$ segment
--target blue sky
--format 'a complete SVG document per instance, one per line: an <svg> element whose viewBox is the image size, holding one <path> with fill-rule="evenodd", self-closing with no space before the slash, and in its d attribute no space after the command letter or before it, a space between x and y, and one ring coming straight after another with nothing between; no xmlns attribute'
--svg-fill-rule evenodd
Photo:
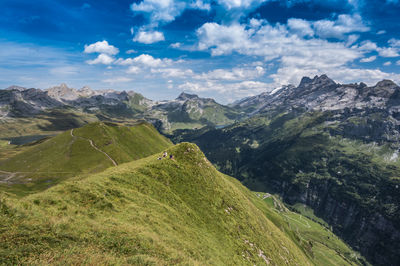
<svg viewBox="0 0 400 266"><path fill-rule="evenodd" d="M65 82L72 87L78 88L88 85L95 89L135 90L154 100L175 98L182 91L215 98L224 104L246 96L257 94L289 83L297 85L302 76L312 76L325 73L339 83L364 82L371 85L382 79L391 79L400 84L400 0L326 0L322 1L304 0L175 0L123 0L117 1L89 0L85 1L71 0L37 0L33 1L13 0L1 0L0 8L0 87L5 88L13 84L27 87L46 88Z"/></svg>

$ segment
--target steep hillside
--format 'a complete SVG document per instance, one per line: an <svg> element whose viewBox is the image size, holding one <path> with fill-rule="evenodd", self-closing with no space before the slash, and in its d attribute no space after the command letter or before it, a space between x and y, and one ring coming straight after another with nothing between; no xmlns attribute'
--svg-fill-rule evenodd
<svg viewBox="0 0 400 266"><path fill-rule="evenodd" d="M171 142L167 139L159 134L155 128L150 124L143 122L139 122L135 125L130 127L112 123L103 123L97 122L85 126L81 128L70 130L48 139L41 140L33 144L25 145L23 151L19 152L15 155L0 161L0 173L4 186L11 185L11 189L22 186L29 190L33 190L46 188L68 177L75 176L81 173L89 173L98 172L110 167L126 162L146 157L170 146Z"/></svg>
<svg viewBox="0 0 400 266"><path fill-rule="evenodd" d="M246 99L240 103L242 109L252 108L250 119L219 130L179 132L174 141L191 141L198 144L210 160L223 172L237 178L253 190L270 192L280 194L284 201L290 204L302 203L312 207L316 214L332 226L333 230L364 255L373 263L379 265L396 265L400 263L398 256L400 252L400 200L398 190L400 186L399 135L399 121L397 116L399 87L391 81L383 81L372 87L361 84L342 85L334 82L324 75L313 79L304 78L298 87L288 87L269 96Z"/></svg>
<svg viewBox="0 0 400 266"><path fill-rule="evenodd" d="M174 157L159 159L162 153L112 168L101 173L64 182L45 191L17 200L1 193L0 224L0 263L13 264L116 264L164 265L168 264L213 265L269 265L322 265L318 255L314 255L311 247L312 243L307 241L259 197L245 188L236 180L218 172L204 156L196 145L184 143L165 150ZM349 264L358 263L357 259L347 259L334 245L327 254L331 261Z"/></svg>

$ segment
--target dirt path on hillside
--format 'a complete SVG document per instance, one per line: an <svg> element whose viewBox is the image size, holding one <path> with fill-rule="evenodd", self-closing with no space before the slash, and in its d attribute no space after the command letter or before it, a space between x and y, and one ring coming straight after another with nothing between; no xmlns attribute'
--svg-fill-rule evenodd
<svg viewBox="0 0 400 266"><path fill-rule="evenodd" d="M94 144L93 140L86 138L78 136L75 136L73 133L73 129L71 129L70 133L72 137L78 137L89 141L90 145L96 150L102 153L112 162L114 166L115 166L119 165L115 162L116 161L112 159L111 156L110 156L105 152L100 149Z"/></svg>
<svg viewBox="0 0 400 266"><path fill-rule="evenodd" d="M0 183L6 183L10 182L9 180L13 178L18 173L9 172L0 170L0 173L8 174L9 176L2 180L0 180Z"/></svg>

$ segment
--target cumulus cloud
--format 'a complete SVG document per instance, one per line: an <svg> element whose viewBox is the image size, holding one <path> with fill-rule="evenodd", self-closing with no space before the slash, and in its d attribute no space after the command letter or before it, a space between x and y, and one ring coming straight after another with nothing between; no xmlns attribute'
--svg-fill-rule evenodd
<svg viewBox="0 0 400 266"><path fill-rule="evenodd" d="M313 27L315 31L316 35L322 38L332 38L343 39L346 34L353 32L366 32L371 29L365 25L360 15L356 14L350 15L346 14L338 15L338 19L335 21L330 20L326 20L326 19L313 22Z"/></svg>
<svg viewBox="0 0 400 266"><path fill-rule="evenodd" d="M399 57L400 55L399 53L399 49L392 47L386 47L382 48L377 48L377 50L380 56L385 57Z"/></svg>
<svg viewBox="0 0 400 266"><path fill-rule="evenodd" d="M376 59L376 55L364 58L364 54L374 51L378 52L381 57L397 56L397 47L378 47L376 43L365 41L357 45L349 46L356 41L356 36L351 40L334 41L317 37L322 34L320 29L315 28L315 24L300 20L290 20L287 25L278 24L272 25L265 20L252 19L248 24L239 24L223 25L215 23L206 23L197 30L198 41L197 49L210 51L213 56L228 55L235 53L250 56L262 57L267 61L274 61L278 67L277 72L268 76L273 79L272 85L276 87L285 84L297 84L302 76L312 76L319 74L326 73L333 78L344 82L358 80L365 80L365 82L375 82L384 78L390 78L391 74L383 72L378 69L362 69L351 67L350 64L361 57L361 62L371 62ZM339 16L337 20L330 24L332 36L340 37L353 31L365 31L369 28L364 26L357 15L351 16ZM200 88L207 88L203 84ZM218 73L222 76L227 73ZM314 29L315 35L311 36ZM323 37L328 37L327 32ZM392 44L397 43L392 40Z"/></svg>
<svg viewBox="0 0 400 266"><path fill-rule="evenodd" d="M382 65L386 66L390 66L392 63L389 61L386 62Z"/></svg>
<svg viewBox="0 0 400 266"><path fill-rule="evenodd" d="M87 60L86 63L91 65L98 64L110 65L111 64L115 61L115 59L107 54L101 54L95 59L91 60Z"/></svg>
<svg viewBox="0 0 400 266"><path fill-rule="evenodd" d="M305 36L312 36L314 35L314 31L311 26L311 24L310 22L303 19L292 18L288 20L287 24L289 29L296 34L302 37Z"/></svg>
<svg viewBox="0 0 400 266"><path fill-rule="evenodd" d="M284 57L288 60L295 57L295 60L314 62L321 62L320 64L342 65L361 56L361 53L355 49L347 47L342 43L313 38L311 39L304 39L295 34L291 34L287 27L277 24L276 26L270 25L266 20L253 20L248 25L234 24L229 26L221 25L214 23L206 23L196 31L199 40L198 45L198 50L206 50L210 49L212 55L226 55L234 52L245 55L263 56L265 59L270 60L275 58Z"/></svg>
<svg viewBox="0 0 400 266"><path fill-rule="evenodd" d="M136 74L140 72L142 68L161 68L169 66L174 63L176 63L179 61L174 61L170 59L166 58L161 59L159 58L155 58L152 56L148 54L142 54L138 56L133 58L128 58L124 59L120 58L114 61L114 64L124 66L130 66L127 71L127 72L132 74Z"/></svg>
<svg viewBox="0 0 400 266"><path fill-rule="evenodd" d="M112 45L109 45L107 41L103 40L104 41L99 41L95 43L89 45L85 45L84 53L100 53L110 55L115 55L119 53L119 49Z"/></svg>
<svg viewBox="0 0 400 266"><path fill-rule="evenodd" d="M146 54L143 54L139 56L134 58L133 61L133 62L142 64L143 65L150 67L158 67L167 65L172 63L172 60L170 59L163 59L155 58L150 55Z"/></svg>
<svg viewBox="0 0 400 266"><path fill-rule="evenodd" d="M156 31L146 31L140 30L133 39L133 41L142 43L146 44L150 44L158 42L163 41L165 40L164 35L162 32Z"/></svg>
<svg viewBox="0 0 400 266"><path fill-rule="evenodd" d="M359 61L364 63L367 62L371 62L375 61L377 57L375 56L371 56L369 57L363 58Z"/></svg>
<svg viewBox="0 0 400 266"><path fill-rule="evenodd" d="M144 0L139 3L134 3L130 6L132 11L141 13L145 15L149 18L150 26L155 27L161 24L167 23L173 21L177 17L182 14L183 11L188 8L204 10L210 10L210 6L209 1L193 0L194 1L174 0Z"/></svg>

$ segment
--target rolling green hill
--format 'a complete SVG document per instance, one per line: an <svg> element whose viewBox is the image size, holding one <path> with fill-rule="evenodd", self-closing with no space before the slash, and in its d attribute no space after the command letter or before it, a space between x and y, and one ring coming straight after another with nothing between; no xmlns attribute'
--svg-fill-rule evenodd
<svg viewBox="0 0 400 266"><path fill-rule="evenodd" d="M79 264L198 265L338 265L359 264L358 260L348 254L341 253L351 252L340 240L327 238L323 244L318 241L326 236L334 236L328 232L316 239L312 239L313 234L284 220L293 213L272 206L270 200L248 190L236 180L217 171L195 144L183 143L167 149L168 154L173 155L173 159L165 158L158 160L161 152L142 159L120 165L89 176L80 176L61 183L45 191L17 199L4 193L0 194L0 264ZM310 231L326 230L314 222ZM323 259L317 250L326 252ZM304 224L312 223L305 218Z"/></svg>
<svg viewBox="0 0 400 266"><path fill-rule="evenodd" d="M2 186L11 189L25 187L27 191L47 188L66 178L84 173L93 173L102 171L107 168L122 163L143 158L160 151L170 146L171 142L159 134L153 126L144 122L139 122L133 126L129 127L113 123L106 123L96 122L80 128L70 130L51 138L41 140L27 145L16 147L19 151L13 156L7 156L1 152L6 158L0 161L0 177L4 177ZM14 149L4 148L9 155Z"/></svg>

